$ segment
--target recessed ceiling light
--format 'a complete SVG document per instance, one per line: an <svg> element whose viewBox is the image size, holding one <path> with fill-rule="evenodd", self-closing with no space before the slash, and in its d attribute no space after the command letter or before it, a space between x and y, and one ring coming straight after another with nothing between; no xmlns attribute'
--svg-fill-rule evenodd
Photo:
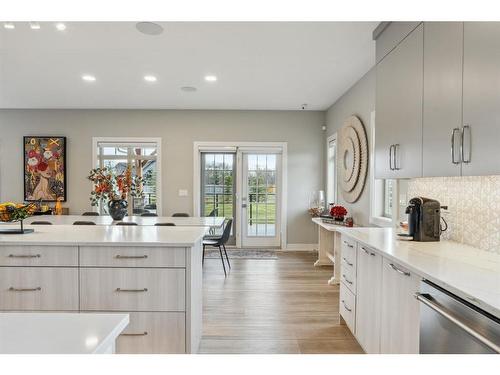
<svg viewBox="0 0 500 375"><path fill-rule="evenodd" d="M4 28L7 29L15 29L15 25L13 23L7 22L9 23L4 23Z"/></svg>
<svg viewBox="0 0 500 375"><path fill-rule="evenodd" d="M92 75L86 74L81 76L82 80L89 82L93 82L96 81L96 77Z"/></svg>
<svg viewBox="0 0 500 375"><path fill-rule="evenodd" d="M206 75L205 78L206 81L209 82L213 82L217 81L217 77L214 75Z"/></svg>
<svg viewBox="0 0 500 375"><path fill-rule="evenodd" d="M145 81L150 82L155 82L157 81L157 77L152 75L145 75L144 78Z"/></svg>
<svg viewBox="0 0 500 375"><path fill-rule="evenodd" d="M39 23L37 22L30 22L30 28L33 30L39 30L41 28Z"/></svg>
<svg viewBox="0 0 500 375"><path fill-rule="evenodd" d="M66 29L66 25L63 23L57 23L55 26L57 30L62 31L64 31Z"/></svg>
<svg viewBox="0 0 500 375"><path fill-rule="evenodd" d="M192 86L183 86L185 87L181 87L181 90L185 92L193 92L197 91L197 88Z"/></svg>
<svg viewBox="0 0 500 375"><path fill-rule="evenodd" d="M150 22L139 22L137 23L136 24L136 29L140 32L147 35L159 35L164 32L162 31L164 30L162 26L156 23Z"/></svg>

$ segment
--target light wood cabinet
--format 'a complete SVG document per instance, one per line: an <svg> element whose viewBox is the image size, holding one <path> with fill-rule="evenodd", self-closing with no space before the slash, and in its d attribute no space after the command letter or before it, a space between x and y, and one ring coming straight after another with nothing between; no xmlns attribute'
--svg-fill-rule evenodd
<svg viewBox="0 0 500 375"><path fill-rule="evenodd" d="M355 325L356 321L355 317L356 315L356 298L354 294L341 282L340 288L339 299L339 310L340 314L351 331L351 332L355 333L356 329Z"/></svg>
<svg viewBox="0 0 500 375"><path fill-rule="evenodd" d="M129 268L81 268L80 273L80 288L81 310L128 311L185 311L185 269L151 269Z"/></svg>
<svg viewBox="0 0 500 375"><path fill-rule="evenodd" d="M63 311L78 311L79 307L78 290L78 268L24 267L2 267L0 270L0 310L29 310L52 311L62 310Z"/></svg>
<svg viewBox="0 0 500 375"><path fill-rule="evenodd" d="M404 268L400 265L384 257L382 265L381 319L380 330L380 352L386 354L419 354L419 307L418 302L414 295L419 291L420 285L420 277Z"/></svg>
<svg viewBox="0 0 500 375"><path fill-rule="evenodd" d="M464 22L463 98L463 152L462 175L500 175L500 163L498 157L498 152L500 144L500 22Z"/></svg>
<svg viewBox="0 0 500 375"><path fill-rule="evenodd" d="M356 324L356 337L359 343L367 353L380 353L380 330L381 308L382 270L382 256L364 245L358 244L357 269L358 273L357 282Z"/></svg>
<svg viewBox="0 0 500 375"><path fill-rule="evenodd" d="M376 112L375 135L375 177L392 179L397 178L422 177L422 117L423 95L423 24L421 24L395 47L376 67Z"/></svg>
<svg viewBox="0 0 500 375"><path fill-rule="evenodd" d="M186 248L171 248L167 251L158 247L123 247L101 246L81 246L79 255L80 265L84 267L152 267L157 268L174 267L178 267L182 268L186 266Z"/></svg>
<svg viewBox="0 0 500 375"><path fill-rule="evenodd" d="M185 337L185 314L176 312L141 312L139 313L130 313L130 323L119 337L116 343L116 352L120 354L180 354L185 353L186 348Z"/></svg>
<svg viewBox="0 0 500 375"><path fill-rule="evenodd" d="M45 266L78 267L78 246L42 246L36 245L32 246L6 245L0 245L0 266L22 266L26 267Z"/></svg>
<svg viewBox="0 0 500 375"><path fill-rule="evenodd" d="M463 22L425 22L424 27L424 97L423 110L423 176L427 177L440 176L459 176L461 172L461 157L460 153L462 125L462 98L463 46Z"/></svg>

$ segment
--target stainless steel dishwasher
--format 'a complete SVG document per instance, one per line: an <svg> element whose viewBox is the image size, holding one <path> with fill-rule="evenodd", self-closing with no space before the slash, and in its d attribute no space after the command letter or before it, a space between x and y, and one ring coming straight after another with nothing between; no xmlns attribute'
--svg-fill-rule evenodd
<svg viewBox="0 0 500 375"><path fill-rule="evenodd" d="M416 298L420 301L420 354L461 354L500 353L500 319L478 308L470 303L427 280L423 280L421 286L421 292L416 294Z"/></svg>

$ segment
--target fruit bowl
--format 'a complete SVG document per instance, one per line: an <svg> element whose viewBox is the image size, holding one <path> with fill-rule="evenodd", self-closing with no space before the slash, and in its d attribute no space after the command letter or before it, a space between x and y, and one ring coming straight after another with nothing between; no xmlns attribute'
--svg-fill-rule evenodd
<svg viewBox="0 0 500 375"><path fill-rule="evenodd" d="M29 233L33 232L33 229L23 229L23 220L33 215L33 213L37 210L37 206L35 203L25 204L7 202L0 204L0 222L20 222L20 228L6 229L1 229L0 234L18 234Z"/></svg>

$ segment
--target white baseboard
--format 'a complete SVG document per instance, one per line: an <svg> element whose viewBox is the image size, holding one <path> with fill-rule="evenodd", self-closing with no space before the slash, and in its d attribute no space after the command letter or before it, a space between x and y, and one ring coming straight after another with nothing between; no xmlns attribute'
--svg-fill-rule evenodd
<svg viewBox="0 0 500 375"><path fill-rule="evenodd" d="M291 243L287 244L286 248L282 250L289 251L317 251L318 249L318 244L299 244L301 243L295 244L289 244Z"/></svg>

